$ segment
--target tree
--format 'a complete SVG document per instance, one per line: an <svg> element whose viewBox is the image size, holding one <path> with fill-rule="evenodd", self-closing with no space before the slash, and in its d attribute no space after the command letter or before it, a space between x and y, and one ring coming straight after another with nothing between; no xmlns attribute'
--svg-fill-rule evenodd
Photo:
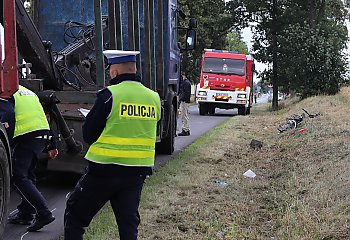
<svg viewBox="0 0 350 240"><path fill-rule="evenodd" d="M243 41L241 36L239 32L235 31L232 31L228 33L226 37L226 41L227 43L225 49L228 50L236 51L243 54L249 54L247 44L244 42Z"/></svg>
<svg viewBox="0 0 350 240"><path fill-rule="evenodd" d="M290 23L286 25L284 29L281 33L280 41L281 47L281 72L284 78L281 84L285 89L292 90L299 92L303 98L319 94L334 94L338 92L342 83L347 80L345 78L347 60L343 50L346 48L347 36L347 30L345 24L345 20L347 13L346 9L342 1L338 0L331 0L327 1L321 0L319 1L299 1L298 5L289 8L290 15L294 16L294 20Z"/></svg>
<svg viewBox="0 0 350 240"><path fill-rule="evenodd" d="M238 18L237 14L242 16L240 22L246 23L249 22L255 22L254 33L253 55L256 60L266 64L272 64L272 69L266 70L262 74L268 77L266 80L273 84L273 98L272 103L273 109L277 109L278 105L278 100L277 98L279 78L278 65L279 62L278 57L279 46L278 39L278 35L287 20L282 17L285 9L286 0L233 0L228 3L231 13Z"/></svg>
<svg viewBox="0 0 350 240"><path fill-rule="evenodd" d="M339 0L269 0L265 1L261 0L234 0L228 3L231 5L230 10L233 15L241 15L243 21L252 21L256 22L253 50L255 59L265 63L273 64L271 69L263 73L272 84L273 82L274 89L273 110L278 108L277 94L279 86L286 91L295 90L301 93L303 97L311 96L320 93L333 94L339 91L339 83L344 82L344 75L346 67L346 59L342 52L347 41L346 37L347 33L344 22L347 12L343 2ZM241 14L243 8L245 13Z"/></svg>
<svg viewBox="0 0 350 240"><path fill-rule="evenodd" d="M186 72L189 79L195 82L199 82L199 65L202 53L204 48L223 49L227 46L226 41L227 41L226 37L233 27L238 25L235 22L234 16L227 11L227 7L224 0L179 0L179 6L188 18L194 18L198 20L197 37L197 46L195 50L191 52L182 52L182 71Z"/></svg>

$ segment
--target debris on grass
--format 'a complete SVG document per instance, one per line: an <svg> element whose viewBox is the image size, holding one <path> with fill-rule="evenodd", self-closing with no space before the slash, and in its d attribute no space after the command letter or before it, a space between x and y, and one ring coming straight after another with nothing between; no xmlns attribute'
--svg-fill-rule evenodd
<svg viewBox="0 0 350 240"><path fill-rule="evenodd" d="M311 114L306 110L303 107L302 109L303 111L303 113L299 114L301 115L295 114L292 115L286 119L286 124L282 124L277 128L279 131L279 133L281 133L289 129L295 129L301 125L304 118L307 116L310 118L314 118L320 115L320 113L312 114ZM306 131L302 129L298 131L300 132L304 132Z"/></svg>
<svg viewBox="0 0 350 240"><path fill-rule="evenodd" d="M320 112L319 112L315 114L311 114L306 110L303 108L302 110L307 114L309 118L314 118L320 115Z"/></svg>
<svg viewBox="0 0 350 240"><path fill-rule="evenodd" d="M303 133L307 131L305 128L303 128L298 131L301 133Z"/></svg>
<svg viewBox="0 0 350 240"><path fill-rule="evenodd" d="M256 176L256 175L253 171L249 169L249 170L246 171L243 175L244 177L249 178L255 178Z"/></svg>
<svg viewBox="0 0 350 240"><path fill-rule="evenodd" d="M288 130L289 129L295 129L299 126L300 126L302 122L305 115L303 112L301 115L294 114L286 119L286 124L283 124L278 127L279 133L281 133Z"/></svg>
<svg viewBox="0 0 350 240"><path fill-rule="evenodd" d="M250 147L253 149L257 151L261 150L262 146L263 146L263 142L255 139L252 139L250 143Z"/></svg>
<svg viewBox="0 0 350 240"><path fill-rule="evenodd" d="M218 185L227 185L227 183L226 182L215 180L217 181L213 181Z"/></svg>

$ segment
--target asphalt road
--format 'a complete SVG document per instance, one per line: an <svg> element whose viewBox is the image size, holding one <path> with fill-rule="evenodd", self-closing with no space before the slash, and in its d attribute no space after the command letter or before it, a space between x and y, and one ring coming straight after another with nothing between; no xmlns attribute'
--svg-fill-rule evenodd
<svg viewBox="0 0 350 240"><path fill-rule="evenodd" d="M41 191L48 201L50 210L51 210L56 218L54 222L46 226L38 232L30 233L26 231L26 226L7 224L4 236L4 240L57 240L63 233L63 215L65 208L66 199L71 190L73 189L76 182L79 178L79 176L75 174L58 172L49 172L46 176L42 176L38 185L40 191ZM206 132L220 123L237 114L236 110L223 110L217 109L215 116L199 116L198 105L190 106L190 121L191 135L189 136L176 137L175 142L175 151L173 155L156 155L156 168L164 164ZM17 194L12 190L11 194L10 213L14 213L17 205L20 201ZM178 130L181 131L181 121L179 118L178 123Z"/></svg>

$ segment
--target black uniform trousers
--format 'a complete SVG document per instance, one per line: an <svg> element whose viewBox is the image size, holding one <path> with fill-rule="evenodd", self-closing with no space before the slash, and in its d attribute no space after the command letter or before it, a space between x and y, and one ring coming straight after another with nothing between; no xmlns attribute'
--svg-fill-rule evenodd
<svg viewBox="0 0 350 240"><path fill-rule="evenodd" d="M74 190L67 201L64 219L64 226L65 232L64 234L65 240L82 240L85 232L85 228L89 225L92 219L105 204L110 201L117 223L121 240L136 240L138 233L137 229L140 222L140 217L138 211L142 188L145 178L143 175L128 176L122 176L118 174L114 175L101 176L97 176L91 173L88 168L85 173L78 182Z"/></svg>
<svg viewBox="0 0 350 240"><path fill-rule="evenodd" d="M13 175L12 180L15 187L17 191L20 195L22 199L21 203L17 207L20 216L26 218L26 217L30 218L33 213L39 216L47 216L51 214L48 208L46 200L36 187L36 180L35 176L33 172L35 168L37 161L37 156L42 153L46 146L46 140L42 139L31 138L23 141L18 142L13 148Z"/></svg>

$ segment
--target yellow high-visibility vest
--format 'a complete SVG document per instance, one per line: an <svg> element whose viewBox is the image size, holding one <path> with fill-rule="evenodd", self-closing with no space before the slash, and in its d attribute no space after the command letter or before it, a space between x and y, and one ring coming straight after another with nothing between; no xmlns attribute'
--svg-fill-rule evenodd
<svg viewBox="0 0 350 240"><path fill-rule="evenodd" d="M158 94L142 85L141 83L133 81L125 81L119 84L107 87L112 94L113 102L111 112L106 122L106 125L101 135L96 142L91 145L85 157L88 160L99 163L106 164L115 164L127 166L153 166L154 164L157 121L160 120L160 99Z"/></svg>
<svg viewBox="0 0 350 240"><path fill-rule="evenodd" d="M31 132L39 130L50 130L49 125L42 106L36 94L30 90L20 85L18 91L14 94L15 104L15 109L14 107L15 115L15 124L14 137L15 137Z"/></svg>

